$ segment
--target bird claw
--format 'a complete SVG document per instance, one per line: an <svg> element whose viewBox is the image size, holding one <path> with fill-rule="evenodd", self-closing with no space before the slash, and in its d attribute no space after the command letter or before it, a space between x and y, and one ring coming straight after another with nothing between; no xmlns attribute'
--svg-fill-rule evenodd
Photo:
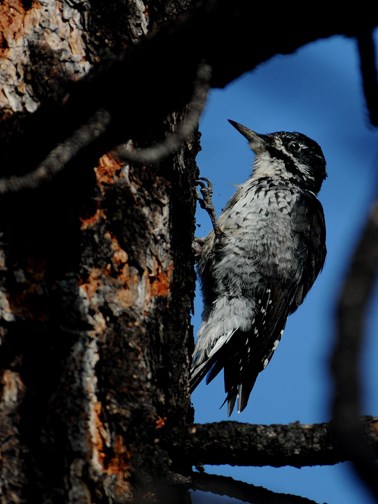
<svg viewBox="0 0 378 504"><path fill-rule="evenodd" d="M207 211L213 226L215 236L218 240L222 238L224 234L220 228L217 222L215 210L212 200L213 192L213 185L211 181L207 178L203 177L199 177L196 181L196 185L200 187L201 196L199 196L197 191L197 198L201 207L202 208Z"/></svg>
<svg viewBox="0 0 378 504"><path fill-rule="evenodd" d="M196 180L196 185L200 187L200 191L201 195L199 195L197 190L197 198L201 207L202 208L206 210L208 206L212 206L213 186L212 182L208 179L204 177L201 177Z"/></svg>
<svg viewBox="0 0 378 504"><path fill-rule="evenodd" d="M192 250L196 261L198 260L201 254L203 245L205 240L203 239L205 238L194 238L192 245Z"/></svg>

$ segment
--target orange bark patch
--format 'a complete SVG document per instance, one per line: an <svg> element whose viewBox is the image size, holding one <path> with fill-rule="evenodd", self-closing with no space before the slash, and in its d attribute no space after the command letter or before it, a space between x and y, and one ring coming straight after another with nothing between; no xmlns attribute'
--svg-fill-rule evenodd
<svg viewBox="0 0 378 504"><path fill-rule="evenodd" d="M104 440L106 431L101 420L101 416L102 406L100 402L96 402L93 409L93 413L92 417L94 421L94 425L92 441L94 446L94 451L97 456L97 461L100 465L103 469L105 456L104 449L104 444L105 446Z"/></svg>
<svg viewBox="0 0 378 504"><path fill-rule="evenodd" d="M127 308L135 304L136 299L137 295L136 288L138 284L138 281L136 277L129 277L128 286L127 288L122 288L118 290L117 299L119 303L122 308Z"/></svg>
<svg viewBox="0 0 378 504"><path fill-rule="evenodd" d="M2 400L6 403L15 403L21 400L20 395L22 395L24 391L24 385L18 373L5 369L1 381L3 386L2 395Z"/></svg>
<svg viewBox="0 0 378 504"><path fill-rule="evenodd" d="M113 264L118 266L126 264L128 259L128 256L125 250L121 248L121 247L116 237L109 232L105 232L105 238L109 240L111 242L111 246L114 252L113 251L113 256L112 258Z"/></svg>
<svg viewBox="0 0 378 504"><path fill-rule="evenodd" d="M142 281L139 275L130 275L128 263L128 255L126 251L122 249L116 237L107 231L105 238L109 239L113 250L112 261L114 269L118 272L117 277L127 289L135 290L140 282ZM147 284L148 291L151 297L159 296L164 297L168 296L170 293L170 286L174 268L172 262L168 267L166 271L162 270L157 260L154 260L155 270L149 274L145 275Z"/></svg>
<svg viewBox="0 0 378 504"><path fill-rule="evenodd" d="M122 167L122 163L118 161L110 154L104 154L100 159L98 167L95 168L96 175L99 185L107 184L108 185L113 184L115 179L118 175Z"/></svg>
<svg viewBox="0 0 378 504"><path fill-rule="evenodd" d="M155 423L157 429L160 429L164 427L167 419L166 417L158 417Z"/></svg>
<svg viewBox="0 0 378 504"><path fill-rule="evenodd" d="M12 41L23 36L24 20L26 12L20 0L2 0L0 7L0 57L5 57L10 43Z"/></svg>
<svg viewBox="0 0 378 504"><path fill-rule="evenodd" d="M96 293L100 285L100 279L102 274L102 270L98 268L93 268L95 269L92 269L89 275L87 282L80 285L81 288L86 292L88 299L92 299L93 297Z"/></svg>
<svg viewBox="0 0 378 504"><path fill-rule="evenodd" d="M94 421L94 429L91 430L92 434L93 450L96 469L112 478L112 491L115 496L124 497L128 495L132 496L132 488L128 480L130 472L130 453L124 445L123 440L121 436L116 436L112 448L109 447L109 436L107 431L102 422L101 417L102 406L99 401L94 406L92 418ZM109 452L112 452L110 456Z"/></svg>
<svg viewBox="0 0 378 504"><path fill-rule="evenodd" d="M133 305L135 303L138 293L138 286L141 280L137 274L131 274L128 262L128 255L126 251L122 249L116 237L109 232L107 232L104 237L111 242L111 248L113 252L112 257L112 264L113 268L109 265L106 273L111 277L111 281L117 283L116 288L116 300L120 307L126 308Z"/></svg>
<svg viewBox="0 0 378 504"><path fill-rule="evenodd" d="M170 293L170 286L174 267L172 263L171 263L166 271L158 270L157 272L150 276L151 281L150 282L150 290L151 296L156 297L154 296L167 297Z"/></svg>
<svg viewBox="0 0 378 504"><path fill-rule="evenodd" d="M101 298L105 297L106 301L111 304L116 309L125 309L139 302L143 303L147 305L156 297L168 297L171 292L171 285L174 267L172 262L166 270L162 270L160 263L155 259L154 264L155 268L151 271L146 270L142 276L137 272L135 268L130 268L128 262L128 254L120 245L116 237L109 232L106 232L103 238L109 242L111 254L109 263L104 268L93 268L90 272L88 278L80 286L86 294L88 299L91 301L97 292Z"/></svg>
<svg viewBox="0 0 378 504"><path fill-rule="evenodd" d="M131 274L127 262L127 254L119 247L115 247L114 253L112 257L112 263L103 268L93 268L90 272L87 280L80 285L86 294L90 302L98 292L100 296L105 296L108 302L118 305L119 308L128 308L134 304L138 295L138 287L141 280L137 274ZM117 243L115 239L114 245Z"/></svg>
<svg viewBox="0 0 378 504"><path fill-rule="evenodd" d="M115 475L119 474L124 475L129 470L130 466L130 454L127 449L124 445L122 437L120 435L116 435L113 447L113 456L106 461L106 467L104 467L104 471L108 474Z"/></svg>
<svg viewBox="0 0 378 504"><path fill-rule="evenodd" d="M105 216L103 209L100 208L96 210L95 214L87 218L80 218L81 224L81 229L84 230L94 226L96 224L102 219L106 217Z"/></svg>

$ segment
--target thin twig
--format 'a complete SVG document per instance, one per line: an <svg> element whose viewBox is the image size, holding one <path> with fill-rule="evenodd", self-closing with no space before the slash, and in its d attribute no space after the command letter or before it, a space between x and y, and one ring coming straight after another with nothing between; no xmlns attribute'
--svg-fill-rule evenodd
<svg viewBox="0 0 378 504"><path fill-rule="evenodd" d="M316 504L315 501L299 496L274 492L263 487L257 486L233 479L234 478L201 473L194 473L192 477L193 481L193 489L205 491L220 495L225 495L246 502L256 504Z"/></svg>
<svg viewBox="0 0 378 504"><path fill-rule="evenodd" d="M185 140L189 138L198 126L199 119L205 105L210 85L211 75L211 67L203 62L198 68L196 79L194 83L194 89L192 98L188 106L188 111L185 117L174 132L170 134L160 143L150 147L130 151L128 145L120 145L114 149L114 152L122 161L143 164L151 164L156 163L178 150Z"/></svg>
<svg viewBox="0 0 378 504"><path fill-rule="evenodd" d="M111 115L105 109L98 109L90 118L87 123L77 129L72 136L68 138L53 149L42 163L33 171L24 175L0 179L0 194L19 191L23 189L35 189L61 171L82 149L86 147L105 132L111 120Z"/></svg>
<svg viewBox="0 0 378 504"><path fill-rule="evenodd" d="M377 448L373 449L363 432L359 417L361 409L362 397L361 373L359 367L363 345L366 315L378 272L378 200L373 206L357 247L348 273L340 294L337 310L337 338L332 357L332 368L334 383L333 416L334 420L335 436L339 449L343 451L348 458L352 459L357 472L373 494L378 498L378 466L376 462Z"/></svg>

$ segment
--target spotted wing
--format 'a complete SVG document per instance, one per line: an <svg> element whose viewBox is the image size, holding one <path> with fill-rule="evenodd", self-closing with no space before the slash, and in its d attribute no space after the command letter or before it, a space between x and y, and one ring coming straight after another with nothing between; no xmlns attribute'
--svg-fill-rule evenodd
<svg viewBox="0 0 378 504"><path fill-rule="evenodd" d="M326 229L323 209L321 204L314 194L310 192L304 192L298 200L292 211L293 226L296 243L296 250L298 255L304 263L298 288L289 313L293 313L302 303L315 281L318 275L323 268L326 256Z"/></svg>

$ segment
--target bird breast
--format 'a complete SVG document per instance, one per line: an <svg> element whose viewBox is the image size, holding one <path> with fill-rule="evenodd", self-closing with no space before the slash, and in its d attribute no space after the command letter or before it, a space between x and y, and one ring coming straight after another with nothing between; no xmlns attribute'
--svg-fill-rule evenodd
<svg viewBox="0 0 378 504"><path fill-rule="evenodd" d="M284 282L292 277L299 265L295 248L295 239L291 215L291 211L297 198L295 192L283 186L276 187L272 181L264 180L255 181L250 179L240 187L219 218L219 224L224 234L220 243L215 243L213 236L209 236L203 252L205 261L210 248L217 255L217 259L213 262L213 276L221 282L220 288L227 288L230 294L242 293L246 289L252 292L262 279L269 280L270 278Z"/></svg>

